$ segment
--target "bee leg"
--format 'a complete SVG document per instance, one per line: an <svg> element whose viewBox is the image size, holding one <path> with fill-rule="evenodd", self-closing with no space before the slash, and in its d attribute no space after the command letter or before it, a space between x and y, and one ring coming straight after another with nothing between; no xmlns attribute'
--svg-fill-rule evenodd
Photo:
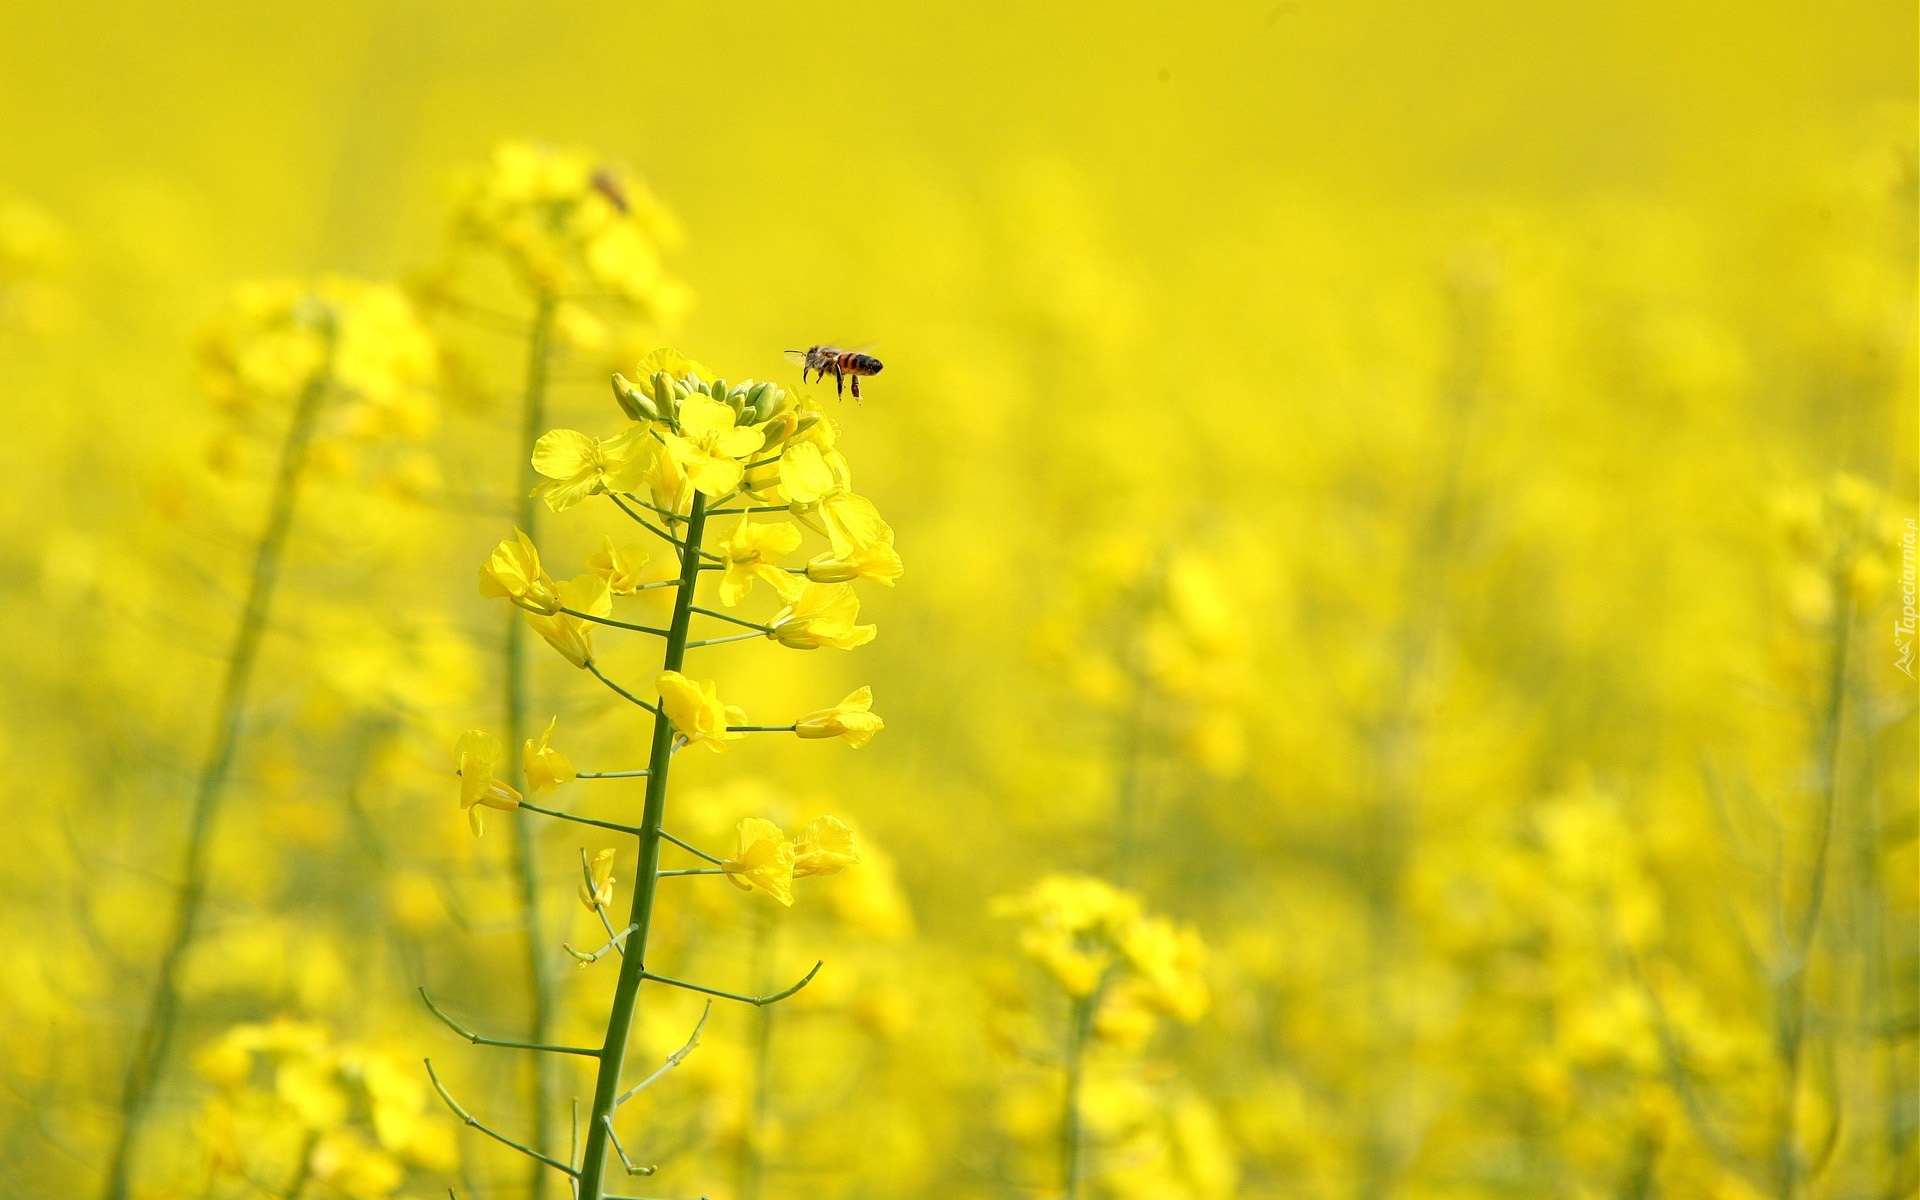
<svg viewBox="0 0 1920 1200"><path fill-rule="evenodd" d="M859 381L859 377L857 374L850 377L851 394L857 403L861 400L861 395Z"/></svg>
<svg viewBox="0 0 1920 1200"><path fill-rule="evenodd" d="M845 381L843 373L837 365L832 368L832 372L835 376L836 380L836 393L837 397L844 397L845 387Z"/></svg>

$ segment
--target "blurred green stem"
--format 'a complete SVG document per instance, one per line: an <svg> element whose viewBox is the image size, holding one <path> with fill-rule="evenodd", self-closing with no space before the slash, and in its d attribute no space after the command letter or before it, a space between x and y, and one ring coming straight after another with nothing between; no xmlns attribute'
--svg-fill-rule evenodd
<svg viewBox="0 0 1920 1200"><path fill-rule="evenodd" d="M535 826L530 822L513 822L512 842L515 873L518 881L532 1004L526 1041L539 1044L550 1041L554 986L551 956L545 951ZM534 444L544 431L546 394L550 368L552 330L556 300L544 294L538 300L529 333L521 427L516 524L531 538L537 538L538 507L532 491L539 479L531 461ZM508 780L522 794L527 792L522 751L529 724L529 667L526 650L527 628L518 610L510 610L505 646L504 697ZM544 1154L550 1152L548 1116L549 1099L557 1093L557 1064L543 1055L534 1060L531 1105L533 1117L532 1147ZM542 1200L547 1193L548 1175L545 1167L536 1161L531 1168L530 1196Z"/></svg>
<svg viewBox="0 0 1920 1200"><path fill-rule="evenodd" d="M753 1036L754 1089L748 1127L737 1163L736 1200L757 1200L762 1190L765 1171L764 1141L771 1104L771 1049L775 1006L756 1006ZM751 988L757 995L772 987L770 962L774 929L770 913L763 905L753 908L753 935L750 970Z"/></svg>
<svg viewBox="0 0 1920 1200"><path fill-rule="evenodd" d="M285 436L271 496L267 523L256 546L246 600L228 659L212 733L195 792L178 888L175 894L172 930L161 956L146 1015L130 1059L120 1101L121 1125L109 1161L103 1194L108 1200L125 1200L139 1139L179 1023L179 973L196 934L207 887L208 851L241 734L251 682L296 505L299 482L307 461L314 423L331 381L324 371L311 380L298 396Z"/></svg>
<svg viewBox="0 0 1920 1200"><path fill-rule="evenodd" d="M1083 1079L1085 1048L1090 1033L1092 1016L1098 1000L1098 992L1074 1000L1071 1006L1065 1051L1065 1075L1061 1137L1063 1192L1065 1200L1080 1200L1084 1170L1082 1115L1080 1103Z"/></svg>
<svg viewBox="0 0 1920 1200"><path fill-rule="evenodd" d="M611 1122L619 1095L620 1076L645 967L646 950L657 885L667 787L674 737L670 721L656 714L650 754L644 808L638 835L638 860L629 919L635 930L627 940L600 1054L593 1101L580 1167L579 1200L603 1200L602 1179L610 1148ZM682 667L700 571L700 554L707 514L705 497L695 491L688 515L680 575L664 655L663 669L677 671Z"/></svg>
<svg viewBox="0 0 1920 1200"><path fill-rule="evenodd" d="M1844 714L1851 617L1844 578L1836 572L1834 588L1840 598L1834 619L1824 701L1814 747L1819 793L1813 861L1804 908L1786 946L1787 967L1776 986L1776 1039L1783 1072L1782 1096L1776 1120L1775 1177L1778 1198L1790 1200L1799 1193L1801 1164L1798 1143L1797 1105L1805 1039L1808 967L1824 904L1837 799L1839 754Z"/></svg>

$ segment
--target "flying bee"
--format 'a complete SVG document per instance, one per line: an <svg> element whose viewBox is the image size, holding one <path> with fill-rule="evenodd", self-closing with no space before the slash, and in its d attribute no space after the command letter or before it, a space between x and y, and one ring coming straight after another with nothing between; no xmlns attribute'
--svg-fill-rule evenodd
<svg viewBox="0 0 1920 1200"><path fill-rule="evenodd" d="M789 350L785 352L788 359L803 368L802 377L805 383L810 372L823 380L829 373L836 378L836 394L843 394L849 382L853 396L857 401L861 397L859 377L879 374L884 366L878 359L864 353L843 350L830 345L814 345L805 350Z"/></svg>
<svg viewBox="0 0 1920 1200"><path fill-rule="evenodd" d="M630 205L619 177L611 167L600 167L593 175L590 182L592 187L599 192L623 215L630 211Z"/></svg>

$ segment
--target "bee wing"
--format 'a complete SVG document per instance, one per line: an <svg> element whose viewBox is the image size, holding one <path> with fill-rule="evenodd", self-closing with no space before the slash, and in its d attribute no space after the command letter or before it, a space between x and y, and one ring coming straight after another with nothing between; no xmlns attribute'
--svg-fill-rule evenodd
<svg viewBox="0 0 1920 1200"><path fill-rule="evenodd" d="M807 353L803 350L790 350L784 351L784 356L787 360L796 365L806 365L807 361Z"/></svg>

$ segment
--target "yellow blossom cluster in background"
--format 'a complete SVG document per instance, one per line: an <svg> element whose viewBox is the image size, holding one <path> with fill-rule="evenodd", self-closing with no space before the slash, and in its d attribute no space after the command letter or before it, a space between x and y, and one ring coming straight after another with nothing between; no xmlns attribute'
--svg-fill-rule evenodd
<svg viewBox="0 0 1920 1200"><path fill-rule="evenodd" d="M0 88L0 404L5 407L0 738L17 771L0 915L0 1194L125 1200L938 1197L965 1200L1898 1199L1920 1197L1920 816L1916 806L1916 63L1912 5L1473 8L1183 5L749 8L344 4L308 13L27 0L0 15L12 56ZM857 401L806 382L784 352L829 343L885 361Z"/></svg>

